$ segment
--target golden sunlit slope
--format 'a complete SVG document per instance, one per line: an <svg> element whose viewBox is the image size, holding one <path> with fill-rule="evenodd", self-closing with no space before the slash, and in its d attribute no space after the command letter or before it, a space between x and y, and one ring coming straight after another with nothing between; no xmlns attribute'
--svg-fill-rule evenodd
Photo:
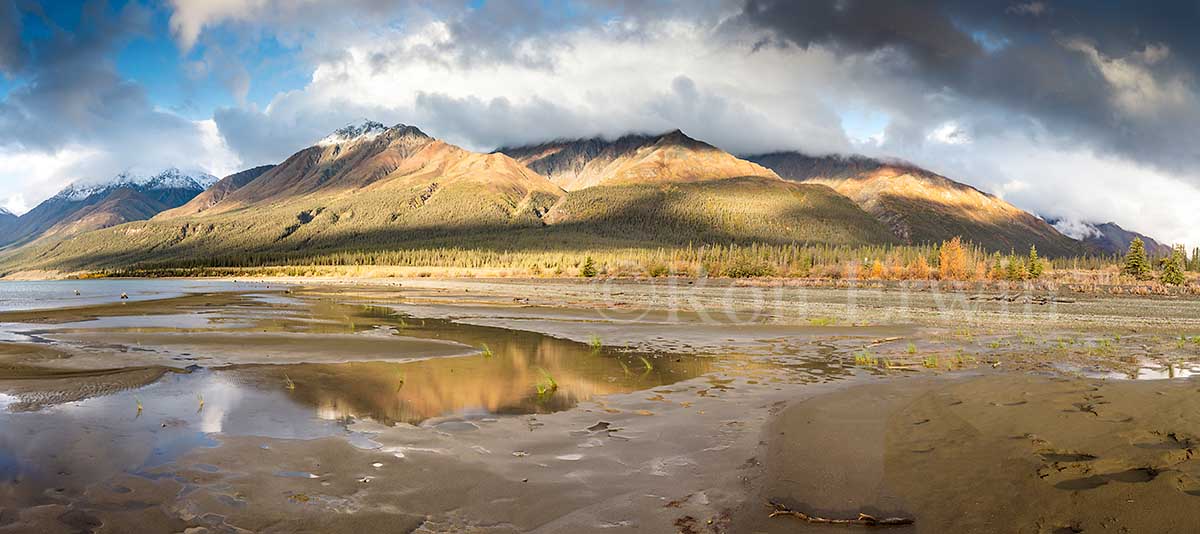
<svg viewBox="0 0 1200 534"><path fill-rule="evenodd" d="M1046 255L1076 255L1085 249L1082 244L1062 234L1045 221L998 198L961 183L911 165L884 162L868 158L835 156L814 157L792 152L783 152L749 157L754 161L771 168L788 180L826 185L851 199L866 211L888 226L894 235L907 243L938 242L959 236L990 249L1006 252L1012 249L1024 251L1034 244Z"/></svg>
<svg viewBox="0 0 1200 534"><path fill-rule="evenodd" d="M509 155L568 191L574 191L599 185L617 185L704 181L749 176L777 177L774 172L754 163L743 160L675 130L658 136L628 135L612 141L597 138L550 142L543 144L520 147L504 147L495 151Z"/></svg>
<svg viewBox="0 0 1200 534"><path fill-rule="evenodd" d="M373 194L385 189L400 193L417 187L423 191L417 204L435 203L440 192L479 187L478 192L506 204L516 204L533 193L561 196L561 189L504 155L474 153L429 137L414 126L399 125L388 128L379 123L367 122L360 125L343 128L312 146L302 150L275 167L226 195L208 209L206 215L226 213L249 207L258 209L296 202L305 199L335 199L350 195Z"/></svg>

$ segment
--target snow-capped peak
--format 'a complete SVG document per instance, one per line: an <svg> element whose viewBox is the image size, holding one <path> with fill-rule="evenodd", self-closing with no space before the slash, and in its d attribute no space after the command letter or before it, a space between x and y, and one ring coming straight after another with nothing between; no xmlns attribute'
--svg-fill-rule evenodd
<svg viewBox="0 0 1200 534"><path fill-rule="evenodd" d="M205 190L218 180L215 176L204 172L184 172L172 167L156 174L142 175L127 171L103 181L82 181L73 183L62 190L54 197L69 201L81 201L93 195L107 192L122 187L129 187L143 191L171 189Z"/></svg>
<svg viewBox="0 0 1200 534"><path fill-rule="evenodd" d="M3 207L0 207L0 217L6 216L10 216L15 217L15 214Z"/></svg>
<svg viewBox="0 0 1200 534"><path fill-rule="evenodd" d="M358 123L353 123L338 129L318 142L317 146L324 146L333 145L358 140L371 140L390 129L390 128L379 122L368 120L364 120Z"/></svg>

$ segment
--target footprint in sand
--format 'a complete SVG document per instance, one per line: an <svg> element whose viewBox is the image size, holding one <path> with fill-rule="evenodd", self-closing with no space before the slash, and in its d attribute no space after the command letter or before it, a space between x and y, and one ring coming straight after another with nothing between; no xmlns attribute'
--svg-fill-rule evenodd
<svg viewBox="0 0 1200 534"><path fill-rule="evenodd" d="M1132 483L1145 483L1155 479L1160 474L1157 469L1150 467L1144 467L1130 469L1113 473L1096 475L1082 478L1067 480L1055 484L1055 488L1072 491L1081 491L1093 489L1106 485L1111 482Z"/></svg>

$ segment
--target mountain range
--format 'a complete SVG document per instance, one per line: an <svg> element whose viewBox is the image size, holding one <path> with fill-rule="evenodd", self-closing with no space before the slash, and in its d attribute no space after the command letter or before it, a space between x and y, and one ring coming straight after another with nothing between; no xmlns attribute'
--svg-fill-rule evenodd
<svg viewBox="0 0 1200 534"><path fill-rule="evenodd" d="M108 181L91 184L72 184L14 220L8 219L9 230L0 234L0 246L19 245L38 239L56 236L61 237L149 218L163 211L186 203L215 183L216 178L206 173L185 173L173 167L151 175L121 174ZM0 225L5 225L5 218L0 214Z"/></svg>
<svg viewBox="0 0 1200 534"><path fill-rule="evenodd" d="M675 130L664 134L563 140L478 153L433 138L416 127L367 121L342 128L275 165L256 167L222 178L172 169L148 177L123 176L91 187L71 186L19 218L0 216L8 250L0 258L1 270L46 269L68 271L141 265L235 265L309 261L347 251L364 252L457 246L493 250L568 250L586 248L636 248L713 243L746 243L846 245L888 245L938 242L957 235L995 251L1026 250L1031 244L1050 256L1109 251L1098 243L1071 239L1047 222L996 197L912 165L854 156L809 156L791 151L738 157ZM1114 233L1109 245L1124 238Z"/></svg>

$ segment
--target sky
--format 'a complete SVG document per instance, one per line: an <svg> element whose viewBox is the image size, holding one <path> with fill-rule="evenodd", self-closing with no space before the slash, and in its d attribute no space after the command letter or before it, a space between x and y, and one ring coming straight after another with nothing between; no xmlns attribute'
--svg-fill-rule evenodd
<svg viewBox="0 0 1200 534"><path fill-rule="evenodd" d="M222 175L284 158L346 124L364 119L415 125L432 136L475 150L564 138L664 132L676 128L738 155L792 149L812 154L853 153L905 160L989 192L1044 217L1079 223L1111 221L1167 242L1200 245L1200 32L1200 1L1015 0L882 2L866 0L150 0L70 1L0 0L0 206L21 214L71 182L98 181L125 171L149 173L170 166Z"/></svg>

